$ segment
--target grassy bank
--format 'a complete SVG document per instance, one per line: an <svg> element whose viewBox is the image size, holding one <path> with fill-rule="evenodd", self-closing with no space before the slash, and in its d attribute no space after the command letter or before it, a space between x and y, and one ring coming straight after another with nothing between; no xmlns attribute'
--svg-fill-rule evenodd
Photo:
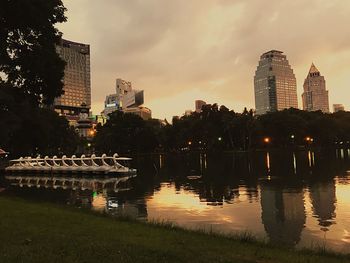
<svg viewBox="0 0 350 263"><path fill-rule="evenodd" d="M350 257L318 253L309 251L297 252L293 250L272 247L244 238L240 240L232 238L216 236L173 228L165 226L118 220L74 209L43 203L34 203L20 199L7 197L0 197L0 262L117 262L294 262L350 262Z"/></svg>

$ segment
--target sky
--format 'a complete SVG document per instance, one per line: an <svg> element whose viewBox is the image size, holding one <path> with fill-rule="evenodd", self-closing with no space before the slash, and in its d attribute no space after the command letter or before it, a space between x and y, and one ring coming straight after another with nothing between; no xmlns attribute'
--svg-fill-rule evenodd
<svg viewBox="0 0 350 263"><path fill-rule="evenodd" d="M350 26L350 1L340 0L271 0L267 1L255 0L87 0L62 0L68 10L66 14L68 21L57 26L66 39L91 45L92 110L95 115L103 110L106 95L115 93L115 79L120 78L131 81L135 89L143 89L145 93L145 106L151 108L153 117L171 120L172 116L180 116L187 110L194 109L194 100L201 99L209 103L217 103L239 112L245 107L254 109L254 86L253 79L260 55L265 52L274 49L284 51L297 77L299 106L302 107L301 98L304 80L313 62L325 77L331 105L335 103L343 103L346 109L350 110Z"/></svg>

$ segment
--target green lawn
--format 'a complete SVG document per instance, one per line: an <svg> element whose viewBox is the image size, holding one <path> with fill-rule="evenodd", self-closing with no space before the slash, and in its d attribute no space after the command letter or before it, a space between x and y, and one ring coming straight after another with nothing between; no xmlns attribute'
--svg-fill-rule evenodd
<svg viewBox="0 0 350 263"><path fill-rule="evenodd" d="M11 197L0 197L0 262L50 262L162 262L294 262L315 262L319 263L344 262L350 262L350 257L312 252L303 251L303 252L273 247L253 241L245 242L226 237L214 236L206 234L158 225L147 224L123 220L118 220L84 211L45 203L36 203Z"/></svg>

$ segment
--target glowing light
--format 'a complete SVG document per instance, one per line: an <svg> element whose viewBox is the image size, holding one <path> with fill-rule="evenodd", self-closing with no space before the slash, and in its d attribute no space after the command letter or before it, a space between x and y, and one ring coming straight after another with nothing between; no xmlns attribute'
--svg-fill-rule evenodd
<svg viewBox="0 0 350 263"><path fill-rule="evenodd" d="M267 152L266 157L267 167L269 173L270 171L270 157L269 152Z"/></svg>
<svg viewBox="0 0 350 263"><path fill-rule="evenodd" d="M311 151L308 151L308 159L309 167L313 166L312 165L312 155Z"/></svg>
<svg viewBox="0 0 350 263"><path fill-rule="evenodd" d="M218 141L222 141L222 137L218 137Z"/></svg>
<svg viewBox="0 0 350 263"><path fill-rule="evenodd" d="M190 141L189 140L188 145L192 145L192 142Z"/></svg>
<svg viewBox="0 0 350 263"><path fill-rule="evenodd" d="M314 140L314 139L308 136L304 139L308 142L313 142Z"/></svg>
<svg viewBox="0 0 350 263"><path fill-rule="evenodd" d="M269 137L265 137L264 140L265 143L270 143L270 138Z"/></svg>

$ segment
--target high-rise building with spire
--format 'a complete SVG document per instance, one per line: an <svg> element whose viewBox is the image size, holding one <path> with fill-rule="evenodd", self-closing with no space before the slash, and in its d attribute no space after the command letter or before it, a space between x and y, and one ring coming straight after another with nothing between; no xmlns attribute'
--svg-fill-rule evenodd
<svg viewBox="0 0 350 263"><path fill-rule="evenodd" d="M260 115L266 113L291 108L298 108L297 92L296 79L292 69L286 57L282 51L272 50L261 55L258 67L257 68L254 79L256 114Z"/></svg>
<svg viewBox="0 0 350 263"><path fill-rule="evenodd" d="M303 109L309 111L316 111L320 110L323 112L329 112L329 105L328 90L326 90L326 85L324 76L322 76L316 66L312 63L308 74L304 82L304 92L302 95Z"/></svg>

